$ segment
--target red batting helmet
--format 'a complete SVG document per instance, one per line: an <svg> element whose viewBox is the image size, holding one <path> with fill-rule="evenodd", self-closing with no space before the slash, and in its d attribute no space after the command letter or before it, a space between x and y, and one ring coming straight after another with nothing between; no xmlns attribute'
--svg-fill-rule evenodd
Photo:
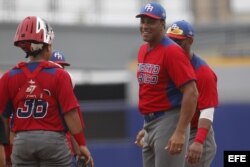
<svg viewBox="0 0 250 167"><path fill-rule="evenodd" d="M54 33L51 27L46 21L39 17L35 16L28 16L19 24L15 34L14 43L15 46L20 47L26 52L31 52L36 51L42 49L43 44L52 44L53 39L54 37Z"/></svg>

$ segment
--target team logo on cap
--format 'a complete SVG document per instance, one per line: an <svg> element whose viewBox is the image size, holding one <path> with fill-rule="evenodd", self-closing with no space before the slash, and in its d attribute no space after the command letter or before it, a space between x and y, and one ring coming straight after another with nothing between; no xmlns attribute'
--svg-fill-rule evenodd
<svg viewBox="0 0 250 167"><path fill-rule="evenodd" d="M183 30L178 27L177 24L173 24L167 31L167 33L178 35L183 35Z"/></svg>
<svg viewBox="0 0 250 167"><path fill-rule="evenodd" d="M63 58L63 56L58 52L57 51L54 55L54 58L55 56L58 60L62 60Z"/></svg>
<svg viewBox="0 0 250 167"><path fill-rule="evenodd" d="M145 6L145 10L151 12L152 12L154 7L149 3L146 5Z"/></svg>

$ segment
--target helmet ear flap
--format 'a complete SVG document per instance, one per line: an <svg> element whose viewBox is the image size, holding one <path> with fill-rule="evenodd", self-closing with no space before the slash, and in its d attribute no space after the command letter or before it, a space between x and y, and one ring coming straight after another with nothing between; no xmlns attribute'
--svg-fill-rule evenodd
<svg viewBox="0 0 250 167"><path fill-rule="evenodd" d="M18 43L18 46L26 52L28 52L32 49L30 49L31 47L31 43L30 42L22 41Z"/></svg>
<svg viewBox="0 0 250 167"><path fill-rule="evenodd" d="M26 57L27 59L28 55L32 55L34 56L40 53L44 47L46 45L42 43L34 43L27 41L20 41L18 44L18 45L23 51L27 53Z"/></svg>

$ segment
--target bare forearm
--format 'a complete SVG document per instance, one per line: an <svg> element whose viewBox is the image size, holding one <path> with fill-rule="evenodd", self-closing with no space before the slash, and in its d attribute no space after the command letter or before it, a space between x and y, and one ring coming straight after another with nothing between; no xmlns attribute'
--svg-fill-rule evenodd
<svg viewBox="0 0 250 167"><path fill-rule="evenodd" d="M1 144L0 145L0 167L4 167L6 165L5 158L4 146Z"/></svg>
<svg viewBox="0 0 250 167"><path fill-rule="evenodd" d="M183 97L181 106L180 117L177 126L176 130L182 132L184 132L185 131L193 116L194 115L197 104L198 93L196 88L195 83L189 83L192 85L187 86L183 92Z"/></svg>
<svg viewBox="0 0 250 167"><path fill-rule="evenodd" d="M212 122L208 119L201 118L200 120L199 118L198 128L205 128L209 130L211 128Z"/></svg>
<svg viewBox="0 0 250 167"><path fill-rule="evenodd" d="M11 138L10 137L10 131L9 118L4 118L3 116L3 120L2 118L4 125L7 139Z"/></svg>
<svg viewBox="0 0 250 167"><path fill-rule="evenodd" d="M83 131L83 129L81 123L81 121L78 114L76 109L73 110L65 114L64 117L67 125L72 135L73 133L73 135L81 132Z"/></svg>

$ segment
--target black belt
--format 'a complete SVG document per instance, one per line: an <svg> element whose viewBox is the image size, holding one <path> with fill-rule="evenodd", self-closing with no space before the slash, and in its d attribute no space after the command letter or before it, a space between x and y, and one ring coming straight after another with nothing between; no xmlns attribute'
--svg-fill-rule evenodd
<svg viewBox="0 0 250 167"><path fill-rule="evenodd" d="M161 111L159 112L150 113L145 115L144 114L144 119L147 123L151 121L164 115L166 111Z"/></svg>

